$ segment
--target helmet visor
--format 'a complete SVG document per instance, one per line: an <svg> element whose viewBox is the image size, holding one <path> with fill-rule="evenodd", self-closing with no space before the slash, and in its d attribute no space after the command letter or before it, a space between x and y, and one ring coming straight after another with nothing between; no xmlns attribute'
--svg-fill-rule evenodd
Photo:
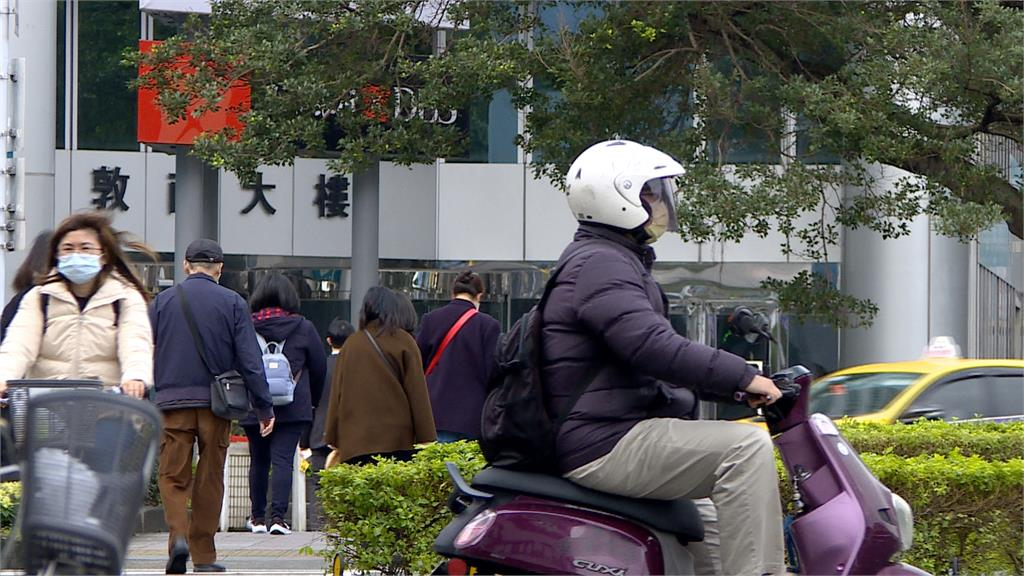
<svg viewBox="0 0 1024 576"><path fill-rule="evenodd" d="M650 180L645 183L640 194L641 200L649 206L653 207L659 203L663 205L668 215L667 230L673 232L679 231L676 209L676 197L677 187L675 181L675 177L663 177Z"/></svg>

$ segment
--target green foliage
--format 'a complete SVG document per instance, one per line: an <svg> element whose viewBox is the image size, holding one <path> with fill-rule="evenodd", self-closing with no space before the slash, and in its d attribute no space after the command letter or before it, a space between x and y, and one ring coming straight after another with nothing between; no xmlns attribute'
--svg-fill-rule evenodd
<svg viewBox="0 0 1024 576"><path fill-rule="evenodd" d="M815 318L836 326L848 327L871 326L878 309L877 305L870 301L839 292L822 275L801 271L790 282L769 277L761 283L762 287L773 291L777 294L781 307L804 318Z"/></svg>
<svg viewBox="0 0 1024 576"><path fill-rule="evenodd" d="M412 111L462 109L504 88L526 112L526 127L517 140L534 157L534 172L559 183L572 158L592 143L619 135L665 149L686 164L679 224L685 241L735 241L749 234L764 238L773 229L782 233L781 254L828 262L843 228L868 228L889 239L909 233L911 220L926 213L937 232L965 240L1004 218L1015 235L1024 236L1024 198L978 151L979 145L1020 147L1024 100L1024 9L1005 1L953 2L922 0L911 2L668 2L653 0L622 2L497 2L486 0L369 0L357 2L216 0L207 25L195 19L186 31L145 56L127 52L126 62L156 67L136 84L157 89L160 103L174 119L218 106L219 97L233 80L247 80L254 90L243 133L206 134L197 141L192 153L247 180L260 164L291 164L297 154L332 156L336 170L353 171L383 157L404 164L456 156L466 137L461 131L425 120ZM812 314L838 325L870 324L875 310L872 303L840 297L835 288L806 277L770 281L787 311ZM449 33L444 54L430 58L438 22L423 22L414 15L434 10L456 23L472 23L470 30ZM416 99L365 99L367 88L414 89ZM183 57L195 65L191 73L168 65ZM410 118L400 121L391 118L396 107Z"/></svg>
<svg viewBox="0 0 1024 576"><path fill-rule="evenodd" d="M914 545L902 559L934 574L947 572L952 557L960 558L961 568L968 573L1022 573L1024 553L1024 462L1021 458L1024 441L1024 423L999 424L985 423L952 424L925 420L911 425L871 424L843 420L836 423L864 461L886 486L907 500L914 511L915 527ZM329 556L341 551L351 569L380 571L388 574L429 572L440 559L430 551L435 538L451 517L444 506L451 489L443 463L454 460L466 478L470 478L486 465L475 442L429 445L410 463L383 462L374 466L356 467L342 465L321 473L321 497L328 520L326 531L333 548L323 552ZM776 458L782 501L787 503L792 492L780 459Z"/></svg>
<svg viewBox="0 0 1024 576"><path fill-rule="evenodd" d="M972 423L952 424L940 421L920 420L912 424L900 425L861 422L844 419L836 422L843 435L859 453L912 457L933 454L945 455L955 450L964 456L976 456L991 461L1006 461L1024 457L1024 422L1004 423Z"/></svg>
<svg viewBox="0 0 1024 576"><path fill-rule="evenodd" d="M384 460L369 466L338 465L322 472L319 494L325 516L325 530L332 549L325 552L329 558L339 551L345 559L347 569L362 571L376 570L386 574L428 574L439 559L431 550L434 539L451 517L445 503L453 488L445 467L445 462L455 462L464 476L470 478L485 465L476 442L429 444L417 453L411 462Z"/></svg>
<svg viewBox="0 0 1024 576"><path fill-rule="evenodd" d="M0 483L0 536L7 536L14 523L21 497L21 482L10 482L8 483Z"/></svg>
<svg viewBox="0 0 1024 576"><path fill-rule="evenodd" d="M183 34L170 38L146 55L127 50L125 64L153 67L134 84L158 90L157 103L177 121L221 106L221 97L231 83L241 80L252 86L251 109L240 114L246 128L239 133L229 130L201 135L192 152L214 166L225 167L247 181L261 164L290 165L296 156L315 154L334 158L336 168L345 172L358 170L382 157L404 165L452 156L460 149L461 134L450 126L429 121L432 110L462 109L473 97L515 84L517 44L481 45L471 36L451 45L443 57L430 59L440 16L448 13L448 3L424 0L366 0L354 4L311 0L279 0L272 2L221 0L214 2L208 22L193 17ZM434 14L431 21L417 19L417 14ZM190 68L172 65L183 60L193 64Z"/></svg>
<svg viewBox="0 0 1024 576"><path fill-rule="evenodd" d="M907 458L892 455L861 454L865 463L884 484L911 504L915 521L914 546L903 555L905 561L933 574L946 573L951 557L959 557L963 572L976 574L1007 573L1021 573L1024 568L1024 527L1021 520L1024 515L1024 460L1017 458L1006 461L987 461L978 456L965 456L955 451L946 454L923 455Z"/></svg>

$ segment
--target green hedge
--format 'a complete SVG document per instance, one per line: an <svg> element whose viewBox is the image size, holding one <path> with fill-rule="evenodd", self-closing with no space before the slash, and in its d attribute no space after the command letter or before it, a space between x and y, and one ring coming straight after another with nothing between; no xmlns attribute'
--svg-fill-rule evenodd
<svg viewBox="0 0 1024 576"><path fill-rule="evenodd" d="M470 478L485 466L485 462L476 443L463 441L449 444L430 444L415 454L411 462L380 461L376 464L366 466L338 465L320 473L320 487L318 494L325 516L324 531L332 548L324 552L330 557L341 552L347 568L362 571L376 570L386 574L429 574L441 559L432 552L433 542L439 532L452 518L445 504L452 488L445 466L445 462L455 462L464 476Z"/></svg>
<svg viewBox="0 0 1024 576"><path fill-rule="evenodd" d="M843 432L880 480L910 503L915 517L915 543L903 560L934 574L947 573L952 557L958 557L962 573L1024 573L1024 530L1021 519L1024 514L1024 463L1020 457L986 459L978 454L1003 455L1017 443L1015 425L956 425L932 422L903 426L844 423ZM440 559L430 551L435 537L451 518L445 505L452 488L443 463L455 461L467 480L485 465L476 443L430 444L409 463L383 462L369 467L338 466L321 473L320 497L327 520L325 531L332 547L324 552L328 557L341 552L350 570L376 570L386 574L429 573ZM790 491L780 462L777 458L784 501ZM889 453L871 454L863 447L876 447ZM923 450L935 450L939 454L919 454ZM941 440L926 441L930 434ZM960 453L966 446L973 454ZM907 458L896 454L915 454ZM976 432L981 439L970 438Z"/></svg>
<svg viewBox="0 0 1024 576"><path fill-rule="evenodd" d="M0 483L0 536L6 536L13 525L16 516L21 494L21 486L20 482L11 482L9 483Z"/></svg>
<svg viewBox="0 0 1024 576"><path fill-rule="evenodd" d="M926 454L949 454L955 447L963 456L977 455L987 460L1002 461L1024 457L1024 422L1004 423L971 423L951 424L940 421L922 420L912 424L896 426L889 424L867 423L845 420L837 420L837 425L852 446L860 453L891 454L908 457Z"/></svg>
<svg viewBox="0 0 1024 576"><path fill-rule="evenodd" d="M975 574L990 574L999 572L1020 574L1024 572L1024 460L1017 458L1002 462L985 460L977 456L965 456L955 452L945 455L926 455L904 458L895 455L862 454L862 459L882 483L909 502L914 514L914 544L904 557L905 561L933 574L946 573L953 557L960 558L962 570Z"/></svg>

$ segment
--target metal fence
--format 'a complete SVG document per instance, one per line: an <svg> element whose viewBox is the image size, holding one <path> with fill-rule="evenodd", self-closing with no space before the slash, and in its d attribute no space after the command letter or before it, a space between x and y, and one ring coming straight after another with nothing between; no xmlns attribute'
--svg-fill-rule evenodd
<svg viewBox="0 0 1024 576"><path fill-rule="evenodd" d="M1024 295L1007 282L986 267L979 264L977 279L977 342L976 357L981 358L1024 358L1024 332L1022 308Z"/></svg>

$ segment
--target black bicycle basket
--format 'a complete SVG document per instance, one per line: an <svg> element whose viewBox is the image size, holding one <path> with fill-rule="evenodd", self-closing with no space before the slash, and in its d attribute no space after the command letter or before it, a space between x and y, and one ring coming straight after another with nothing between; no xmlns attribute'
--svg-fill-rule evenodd
<svg viewBox="0 0 1024 576"><path fill-rule="evenodd" d="M53 392L30 399L25 424L25 455L22 472L23 494L18 524L24 566L30 574L54 564L58 573L87 574L120 574L128 545L157 455L161 423L160 413L151 405L136 399L90 390L70 390Z"/></svg>
<svg viewBox="0 0 1024 576"><path fill-rule="evenodd" d="M80 389L86 389L99 390L103 388L100 380L19 380L8 380L5 401L6 406L5 413L9 420L16 448L20 452L24 446L25 426L28 410L28 403L30 399L40 397L46 394L57 391Z"/></svg>

